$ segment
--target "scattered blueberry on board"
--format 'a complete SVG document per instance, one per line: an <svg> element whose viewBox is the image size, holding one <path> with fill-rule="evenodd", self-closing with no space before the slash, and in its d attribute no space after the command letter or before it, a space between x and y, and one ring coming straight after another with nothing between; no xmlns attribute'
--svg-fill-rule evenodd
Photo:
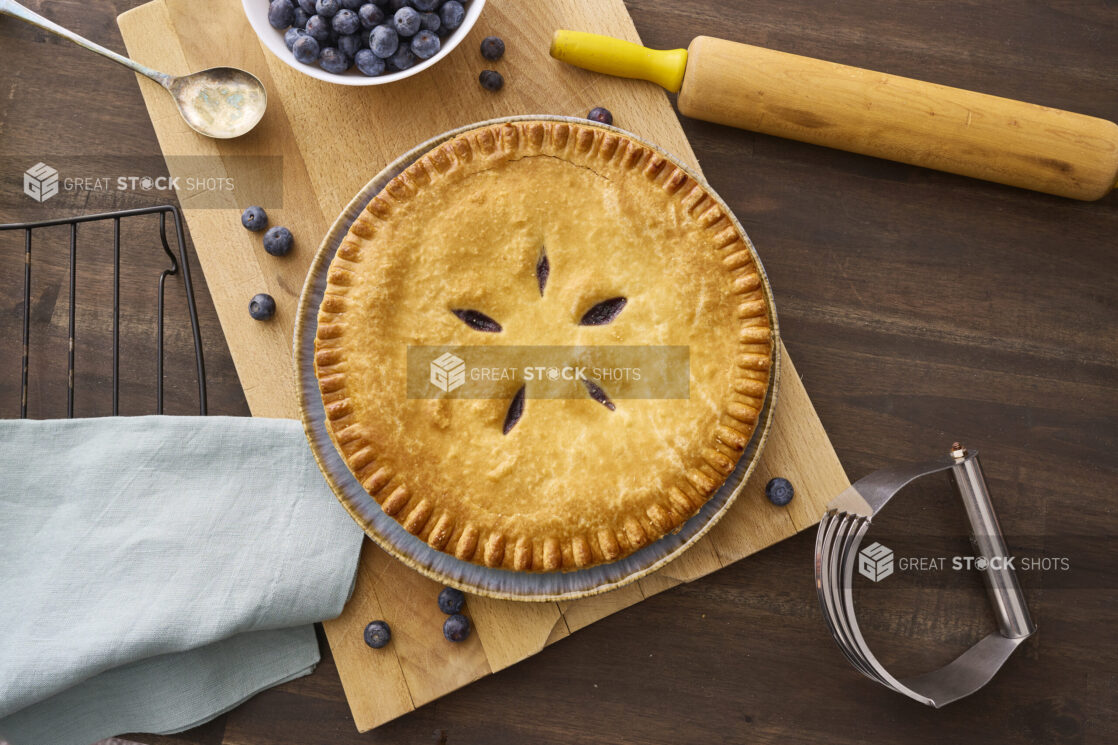
<svg viewBox="0 0 1118 745"><path fill-rule="evenodd" d="M250 206L243 211L241 218L242 225L247 229L251 231L256 232L263 230L268 224L268 218L264 208L257 206Z"/></svg>
<svg viewBox="0 0 1118 745"><path fill-rule="evenodd" d="M609 125L612 125L613 121L612 113L607 109L603 107L595 107L589 111L587 117L589 120Z"/></svg>
<svg viewBox="0 0 1118 745"><path fill-rule="evenodd" d="M460 614L453 614L448 617L444 623L443 630L445 638L452 642L460 642L468 638L471 628L469 619L465 616Z"/></svg>
<svg viewBox="0 0 1118 745"><path fill-rule="evenodd" d="M365 643L370 647L374 649L379 649L384 647L391 641L391 631L389 625L384 621L380 620L376 620L371 622L366 626L363 634Z"/></svg>
<svg viewBox="0 0 1118 745"><path fill-rule="evenodd" d="M450 615L459 614L465 603L465 596L463 592L454 588L446 587L441 590L438 596L438 608L445 614Z"/></svg>
<svg viewBox="0 0 1118 745"><path fill-rule="evenodd" d="M276 256L283 256L289 253L293 246L293 238L292 234L288 228L280 226L274 226L267 231L263 238L263 245L267 253Z"/></svg>
<svg viewBox="0 0 1118 745"><path fill-rule="evenodd" d="M778 477L772 479L766 484L765 493L768 498L774 505L781 506L787 505L792 499L794 495L794 489L791 483L786 479Z"/></svg>
<svg viewBox="0 0 1118 745"><path fill-rule="evenodd" d="M490 36L483 39L480 47L482 56L488 60L495 61L500 59L503 55L505 51L505 44L501 38L494 36Z"/></svg>
<svg viewBox="0 0 1118 745"><path fill-rule="evenodd" d="M483 70L479 76L479 81L484 89L495 92L500 90L503 86L504 82L503 76L499 73L493 70Z"/></svg>
<svg viewBox="0 0 1118 745"><path fill-rule="evenodd" d="M441 51L446 37L461 27L465 19L468 0L269 0L268 21L276 29L284 32L284 43L298 62L309 65L316 64L331 74L343 74L354 68L360 74L371 77L408 69L424 60L430 59ZM488 37L483 44L483 54L488 59L497 59L504 53L504 43L496 37ZM491 90L498 90L504 81L498 76L481 83Z"/></svg>
<svg viewBox="0 0 1118 745"><path fill-rule="evenodd" d="M276 305L274 299L268 294L262 293L254 296L251 300L249 306L250 316L254 319L260 321L265 321L270 319L275 315Z"/></svg>

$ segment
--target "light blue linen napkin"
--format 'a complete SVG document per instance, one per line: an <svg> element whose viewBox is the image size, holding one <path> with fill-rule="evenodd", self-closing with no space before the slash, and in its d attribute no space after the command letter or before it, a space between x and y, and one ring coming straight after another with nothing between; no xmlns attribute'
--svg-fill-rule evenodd
<svg viewBox="0 0 1118 745"><path fill-rule="evenodd" d="M82 745L125 732L171 733L203 723L266 688L311 672L320 658L312 623L338 616L352 590L363 534L332 494L315 463L298 421L251 418L157 416L45 421L0 421L0 739L15 745Z"/></svg>

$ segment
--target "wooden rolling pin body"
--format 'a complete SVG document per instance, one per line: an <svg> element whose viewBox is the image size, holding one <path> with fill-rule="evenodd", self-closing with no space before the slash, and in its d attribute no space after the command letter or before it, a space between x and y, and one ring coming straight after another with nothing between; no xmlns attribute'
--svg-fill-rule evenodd
<svg viewBox="0 0 1118 745"><path fill-rule="evenodd" d="M1118 125L1103 119L709 37L697 37L690 46L677 106L683 115L778 136L1082 200L1099 199L1115 187L1118 176Z"/></svg>

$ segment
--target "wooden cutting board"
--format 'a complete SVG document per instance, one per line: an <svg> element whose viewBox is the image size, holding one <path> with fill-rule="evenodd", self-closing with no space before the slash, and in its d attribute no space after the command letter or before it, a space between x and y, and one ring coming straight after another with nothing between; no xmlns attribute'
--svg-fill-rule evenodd
<svg viewBox="0 0 1118 745"><path fill-rule="evenodd" d="M354 88L326 84L296 72L261 47L236 0L155 0L118 17L129 54L142 63L173 74L230 64L254 72L269 90L269 111L253 133L233 141L213 141L194 134L180 119L169 96L146 78L138 79L164 155L209 155L218 163L205 169L238 178L248 155L282 156L283 208L266 205L273 224L287 225L296 237L296 250L283 259L267 256L257 235L241 229L235 197L222 209L192 207L190 197L180 193L183 210L250 408L255 416L298 418L291 362L292 330L299 291L319 241L348 200L390 160L425 139L462 124L504 115L542 113L581 116L598 104L613 110L616 124L659 144L697 169L697 162L664 91L651 84L607 78L562 65L547 55L550 36L557 27L584 30L639 41L622 0L490 1L469 37L441 63L411 79L387 86ZM439 587L366 541L353 597L340 617L324 625L358 730L366 731L481 677L515 663L587 625L655 593L708 574L816 523L826 502L849 484L786 351L772 433L754 476L729 513L699 544L661 571L615 592L575 602L530 604L470 597L467 607L476 631L467 643L455 645L441 639L442 615L434 603ZM797 498L786 508L773 507L763 496L763 485L776 474L794 482ZM364 624L379 617L393 625L393 643L383 651L372 651L362 643ZM249 319L247 301L259 291L275 296L277 316L265 325ZM481 39L493 33L505 39L508 52L499 63L484 62L477 50ZM483 91L476 79L485 66L500 70L507 82L499 94ZM171 175L188 178L198 161L167 158Z"/></svg>

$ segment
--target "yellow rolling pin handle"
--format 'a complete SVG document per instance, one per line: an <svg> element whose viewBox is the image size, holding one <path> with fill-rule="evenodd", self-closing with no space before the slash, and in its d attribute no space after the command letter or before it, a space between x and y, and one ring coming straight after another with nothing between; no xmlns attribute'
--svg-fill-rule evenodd
<svg viewBox="0 0 1118 745"><path fill-rule="evenodd" d="M560 61L585 69L614 76L651 81L674 93L680 91L687 62L686 49L654 50L629 42L597 34L564 30L559 30L554 33L550 49L551 56Z"/></svg>

